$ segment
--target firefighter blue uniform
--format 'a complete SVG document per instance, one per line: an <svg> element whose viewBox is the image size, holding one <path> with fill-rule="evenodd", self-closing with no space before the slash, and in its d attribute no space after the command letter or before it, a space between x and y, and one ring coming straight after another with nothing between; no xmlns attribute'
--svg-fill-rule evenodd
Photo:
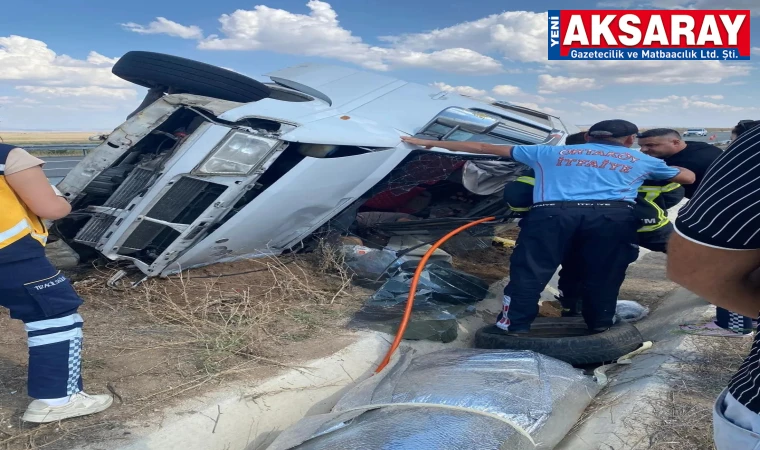
<svg viewBox="0 0 760 450"><path fill-rule="evenodd" d="M668 239L674 227L667 214L667 210L675 206L684 198L685 188L679 184L666 181L646 180L638 190L634 212L640 221L640 226L637 231L637 244L652 251L665 253ZM580 283L582 279L581 263L573 258L580 254L580 249L571 247L559 273L558 286L560 294L558 298L563 308L563 316L580 315L582 288ZM505 186L503 193L504 202L508 205L513 217L524 217L532 206L535 181L533 169L527 169L519 173L516 179Z"/></svg>
<svg viewBox="0 0 760 450"><path fill-rule="evenodd" d="M0 143L0 209L3 213L0 217L0 305L9 309L11 318L23 321L28 337L29 358L28 381L28 393L30 397L41 399L56 399L82 392L81 363L82 333L82 317L76 312L83 301L75 292L68 278L55 268L46 257L45 250L48 232L42 220L22 203L5 179L5 164L9 154L15 147Z"/></svg>
<svg viewBox="0 0 760 450"><path fill-rule="evenodd" d="M678 169L668 167L663 161L629 149L612 141L595 142L565 146L517 146L512 148L512 158L534 170L533 202L530 211L520 223L521 231L511 258L510 281L504 290L503 308L497 319L497 327L508 332L527 333L537 314L540 295L556 270L573 250L577 248L583 300L582 313L589 330L599 331L609 328L613 322L618 293L628 265L638 257L637 232L641 225L634 211L638 189L645 179L667 181L680 174ZM629 122L615 120L597 124L588 131L591 136L598 133L612 138L636 135L638 129Z"/></svg>

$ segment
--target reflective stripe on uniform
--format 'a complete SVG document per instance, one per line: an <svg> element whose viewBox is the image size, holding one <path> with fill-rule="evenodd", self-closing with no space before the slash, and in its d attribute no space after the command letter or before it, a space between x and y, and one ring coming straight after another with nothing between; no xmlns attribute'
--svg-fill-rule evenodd
<svg viewBox="0 0 760 450"><path fill-rule="evenodd" d="M3 175L5 170L6 165L4 164L0 164L0 175Z"/></svg>
<svg viewBox="0 0 760 450"><path fill-rule="evenodd" d="M657 212L657 223L643 226L636 231L638 232L651 232L666 226L670 221L668 216L665 211L654 201L664 192L670 192L682 186L678 183L670 183L664 186L640 186L637 192L646 193L643 200L652 206Z"/></svg>
<svg viewBox="0 0 760 450"><path fill-rule="evenodd" d="M28 338L28 347L33 347L68 341L77 338L83 338L83 333L81 328L74 328L66 331L50 334L41 335Z"/></svg>
<svg viewBox="0 0 760 450"><path fill-rule="evenodd" d="M515 181L525 183L530 185L533 186L535 185L535 181L534 177L522 176L518 177Z"/></svg>
<svg viewBox="0 0 760 450"><path fill-rule="evenodd" d="M0 231L0 242L8 240L16 236L24 231L28 231L32 229L27 219L23 219L15 225L10 228L6 230Z"/></svg>
<svg viewBox="0 0 760 450"><path fill-rule="evenodd" d="M74 325L78 323L83 323L83 319L80 314L76 313L71 315L59 318L49 319L26 323L25 328L27 332L31 332L54 328L59 328Z"/></svg>

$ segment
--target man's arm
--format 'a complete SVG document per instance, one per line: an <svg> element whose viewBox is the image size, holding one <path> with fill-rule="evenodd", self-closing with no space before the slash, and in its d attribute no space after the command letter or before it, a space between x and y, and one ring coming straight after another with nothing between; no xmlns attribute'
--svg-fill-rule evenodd
<svg viewBox="0 0 760 450"><path fill-rule="evenodd" d="M679 170L679 174L669 180L669 181L683 185L688 185L692 184L696 181L696 177L695 173L688 169L680 167L674 166L669 166Z"/></svg>
<svg viewBox="0 0 760 450"><path fill-rule="evenodd" d="M709 247L686 239L677 233L673 233L668 245L667 274L670 279L715 305L749 317L757 317L760 311L760 284L758 280L758 269L760 265L760 250L736 251Z"/></svg>
<svg viewBox="0 0 760 450"><path fill-rule="evenodd" d="M488 154L500 156L507 158L512 158L512 150L513 146L509 145L497 145L485 143L473 142L445 141L418 139L418 138L404 136L400 139L409 144L416 145L428 148L436 147L456 152L462 152L478 154Z"/></svg>
<svg viewBox="0 0 760 450"><path fill-rule="evenodd" d="M680 210L668 248L667 269L668 277L717 306L751 317L756 317L760 311L760 190L747 189L760 178L760 154L753 147L760 143L760 133L753 138L739 141L732 151L723 154L711 165L689 203Z"/></svg>

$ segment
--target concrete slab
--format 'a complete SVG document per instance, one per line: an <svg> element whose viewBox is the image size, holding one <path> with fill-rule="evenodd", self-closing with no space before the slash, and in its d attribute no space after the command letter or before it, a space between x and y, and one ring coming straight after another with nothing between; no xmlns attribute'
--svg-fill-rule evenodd
<svg viewBox="0 0 760 450"><path fill-rule="evenodd" d="M587 411L587 415L554 450L635 450L647 448L646 440L647 421L657 420L651 411L648 399L660 397L668 391L667 369L678 362L679 356L694 350L687 335L679 332L678 325L687 322L699 320L714 315L713 309L697 296L680 288L670 294L658 309L644 320L636 324L645 339L653 341L654 345L650 350L633 358L630 366L621 366L608 372L611 382L596 398Z"/></svg>

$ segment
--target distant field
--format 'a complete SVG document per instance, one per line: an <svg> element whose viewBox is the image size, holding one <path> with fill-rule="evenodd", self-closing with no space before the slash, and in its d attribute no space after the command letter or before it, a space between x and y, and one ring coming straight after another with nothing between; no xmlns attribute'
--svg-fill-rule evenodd
<svg viewBox="0 0 760 450"><path fill-rule="evenodd" d="M8 131L0 131L0 138L3 143L20 145L41 144L74 144L89 143L88 138L91 136L101 134L108 134L108 132L97 131L81 132L30 132Z"/></svg>

